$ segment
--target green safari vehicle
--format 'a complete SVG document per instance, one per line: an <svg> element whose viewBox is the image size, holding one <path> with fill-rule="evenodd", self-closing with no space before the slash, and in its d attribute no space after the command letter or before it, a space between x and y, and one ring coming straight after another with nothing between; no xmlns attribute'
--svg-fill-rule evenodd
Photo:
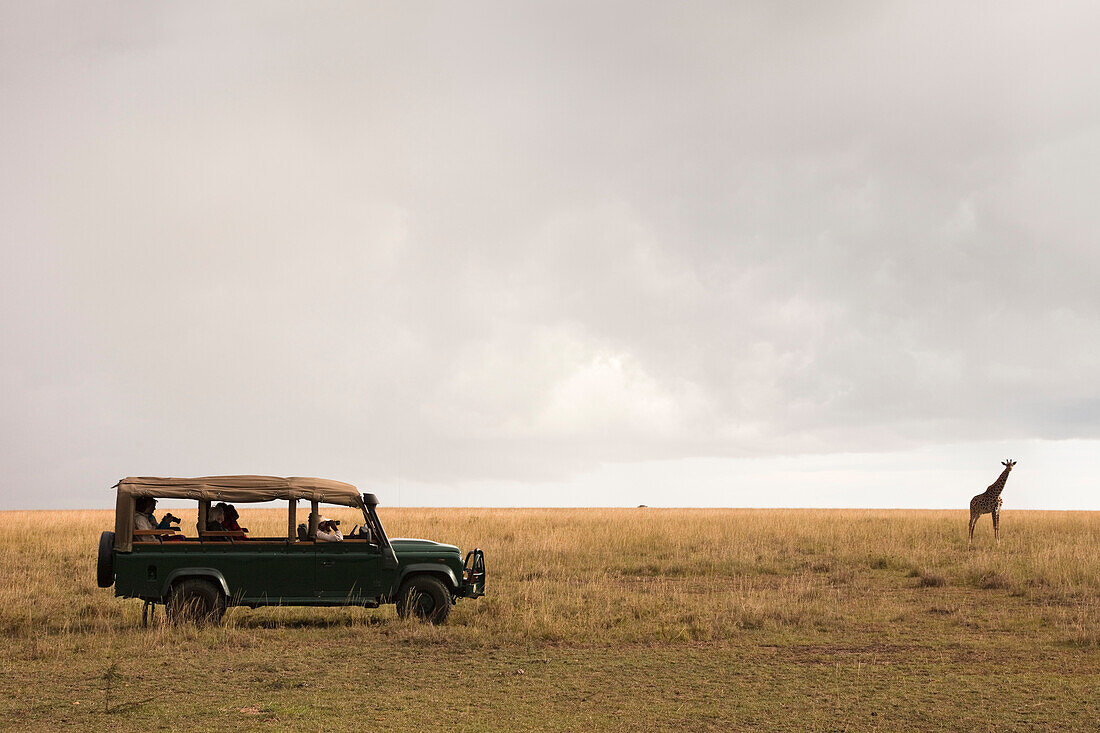
<svg viewBox="0 0 1100 733"><path fill-rule="evenodd" d="M144 599L146 611L154 604L164 604L169 621L219 622L229 605L255 607L277 605L374 607L395 602L400 617L414 617L441 624L458 598L478 598L485 594L485 567L482 549L473 549L463 557L457 546L421 539L388 539L377 514L378 499L372 494L362 494L351 484L316 478L252 476L220 476L196 478L123 478L117 485L115 531L101 534L97 566L97 585L114 588L115 596ZM212 502L237 503L288 501L286 536L254 537L239 529L221 529L209 520L224 511L224 503L212 508ZM198 520L194 538L162 521L159 528L135 528L135 507L159 498L197 500ZM363 522L340 541L319 541L318 530L321 503L361 509ZM297 523L297 502L310 501L308 522Z"/></svg>

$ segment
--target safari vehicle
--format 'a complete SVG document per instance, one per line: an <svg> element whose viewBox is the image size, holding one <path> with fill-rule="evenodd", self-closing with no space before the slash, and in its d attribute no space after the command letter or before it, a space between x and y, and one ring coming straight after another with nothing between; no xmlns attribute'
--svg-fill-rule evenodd
<svg viewBox="0 0 1100 733"><path fill-rule="evenodd" d="M143 599L147 604L164 604L170 621L217 622L231 605L252 607L276 605L376 607L394 602L401 618L412 616L434 623L443 623L456 599L484 596L485 578L484 556L480 548L469 551L464 559L456 546L420 539L388 539L377 514L378 499L372 494L362 494L350 484L325 479L254 476L221 476L197 478L124 478L117 485L115 531L101 534L97 567L98 586L115 588L115 596ZM207 531L212 502L238 503L287 501L287 535L255 538L242 531ZM189 536L177 527L135 530L135 504L143 498L196 500L199 506L195 536ZM339 542L316 541L321 503L361 509L363 522ZM309 521L298 524L297 502L310 501Z"/></svg>

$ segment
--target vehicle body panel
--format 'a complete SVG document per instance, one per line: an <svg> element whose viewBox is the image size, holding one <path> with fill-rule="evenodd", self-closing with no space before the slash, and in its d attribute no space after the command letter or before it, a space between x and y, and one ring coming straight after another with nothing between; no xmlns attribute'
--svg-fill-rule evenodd
<svg viewBox="0 0 1100 733"><path fill-rule="evenodd" d="M400 570L398 586L407 578L418 573L422 573L436 576L446 584L453 594L458 594L462 587L462 558L458 547L429 540L412 538L395 538L390 541L399 562Z"/></svg>
<svg viewBox="0 0 1100 733"><path fill-rule="evenodd" d="M135 543L131 553L116 553L116 595L160 601L166 599L172 582L186 574L217 577L231 604L246 605L287 605L347 603L353 605L377 602L380 597L387 596L398 575L396 568L384 568L382 548L377 545L349 540L337 543L286 543L250 542L224 543Z"/></svg>

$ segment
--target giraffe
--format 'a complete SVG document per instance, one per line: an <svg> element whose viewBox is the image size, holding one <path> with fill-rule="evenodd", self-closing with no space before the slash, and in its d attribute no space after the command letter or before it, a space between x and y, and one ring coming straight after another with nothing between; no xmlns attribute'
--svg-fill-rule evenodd
<svg viewBox="0 0 1100 733"><path fill-rule="evenodd" d="M973 548L973 537L975 524L980 516L991 512L995 535L995 540L999 545L999 516L1002 503L1001 494L1008 477L1017 461L1009 459L1001 463L1005 468L996 481L992 484L982 493L973 497L970 503L969 538L969 546Z"/></svg>

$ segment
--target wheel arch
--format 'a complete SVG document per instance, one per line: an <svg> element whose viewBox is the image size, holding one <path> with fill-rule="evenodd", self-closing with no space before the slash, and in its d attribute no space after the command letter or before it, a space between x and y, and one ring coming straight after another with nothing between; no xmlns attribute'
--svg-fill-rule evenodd
<svg viewBox="0 0 1100 733"><path fill-rule="evenodd" d="M452 568L438 563L416 563L403 567L391 594L395 598L399 590L408 580L415 576L422 575L433 576L441 580L452 594L456 594L460 586Z"/></svg>
<svg viewBox="0 0 1100 733"><path fill-rule="evenodd" d="M188 578L199 578L209 580L220 590L228 601L230 597L228 584L223 574L215 568L195 567L197 568L179 568L169 573L162 587L161 598L166 599L174 584Z"/></svg>

